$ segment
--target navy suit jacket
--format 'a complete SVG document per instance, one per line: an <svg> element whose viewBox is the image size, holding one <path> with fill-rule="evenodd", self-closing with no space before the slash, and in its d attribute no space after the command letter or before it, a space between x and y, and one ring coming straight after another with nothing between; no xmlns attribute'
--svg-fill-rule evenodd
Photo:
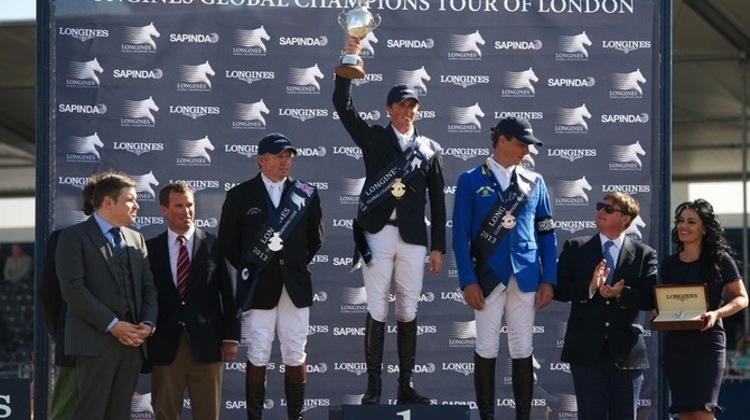
<svg viewBox="0 0 750 420"><path fill-rule="evenodd" d="M558 277L554 299L572 303L561 360L573 364L595 366L606 341L612 358L619 369L644 369L649 367L642 327L634 322L639 312L654 309L653 287L657 280L658 263L656 251L644 244L625 238L615 269L614 282L624 279L624 287L619 298L604 299L598 292L589 300L589 287L595 267L603 258L601 241L598 234L591 237L580 237L566 241L558 262Z"/></svg>
<svg viewBox="0 0 750 420"><path fill-rule="evenodd" d="M196 227L193 239L193 251L190 261L190 270L187 280L187 288L184 298L179 295L172 277L168 245L168 235L166 231L146 242L148 248L150 264L158 294L158 323L159 327L149 341L149 361L154 365L168 365L174 361L182 332L187 332L193 357L200 363L210 363L222 361L220 347L223 340L240 341L240 320L237 314L232 283L215 236Z"/></svg>

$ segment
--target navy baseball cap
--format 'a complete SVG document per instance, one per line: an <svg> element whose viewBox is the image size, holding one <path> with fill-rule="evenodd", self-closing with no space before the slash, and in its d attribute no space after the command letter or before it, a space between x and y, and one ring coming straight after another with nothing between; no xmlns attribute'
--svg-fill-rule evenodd
<svg viewBox="0 0 750 420"><path fill-rule="evenodd" d="M420 102L417 94L415 90L408 86L404 84L400 84L392 87L389 92L387 96L387 101L386 105L390 106L395 103L399 103L406 99L410 98L415 99L418 103Z"/></svg>
<svg viewBox="0 0 750 420"><path fill-rule="evenodd" d="M296 149L292 145L290 140L285 136L279 133L271 133L260 140L258 147L258 155L260 155L268 153L276 155L286 150L291 150L293 154L297 154Z"/></svg>
<svg viewBox="0 0 750 420"><path fill-rule="evenodd" d="M493 133L498 135L502 134L508 137L514 137L525 144L539 146L543 146L543 142L533 136L533 130L530 123L527 119L515 117L505 117L498 122L496 126L492 129Z"/></svg>

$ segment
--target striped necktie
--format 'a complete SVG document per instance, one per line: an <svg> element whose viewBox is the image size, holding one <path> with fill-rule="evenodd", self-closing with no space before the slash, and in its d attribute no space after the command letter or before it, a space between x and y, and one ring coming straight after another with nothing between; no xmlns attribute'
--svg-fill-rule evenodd
<svg viewBox="0 0 750 420"><path fill-rule="evenodd" d="M123 237L120 228L114 227L109 230L113 237L113 243L114 249L118 257L122 257L125 250L125 245Z"/></svg>
<svg viewBox="0 0 750 420"><path fill-rule="evenodd" d="M176 238L179 244L177 263L176 284L177 290L181 297L185 296L187 285L186 279L190 271L190 261L188 255L186 244L186 239L182 234Z"/></svg>

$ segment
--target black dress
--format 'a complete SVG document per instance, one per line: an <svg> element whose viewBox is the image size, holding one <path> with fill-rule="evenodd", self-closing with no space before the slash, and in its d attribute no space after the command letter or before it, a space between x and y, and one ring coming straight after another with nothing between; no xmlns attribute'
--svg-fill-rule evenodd
<svg viewBox="0 0 750 420"><path fill-rule="evenodd" d="M703 332L698 330L672 331L665 332L665 347L663 355L663 361L671 394L671 405L669 411L673 413L696 411L705 411L720 412L724 409L718 405L718 397L725 365L725 332L720 318L711 330ZM677 253L666 258L662 263L660 269L661 283L666 284L696 284L707 283L701 273L699 260L687 263L680 261ZM741 278L738 269L733 259L726 254L722 260L721 272L722 282L708 282L709 310L716 310L723 304L722 293L725 285Z"/></svg>

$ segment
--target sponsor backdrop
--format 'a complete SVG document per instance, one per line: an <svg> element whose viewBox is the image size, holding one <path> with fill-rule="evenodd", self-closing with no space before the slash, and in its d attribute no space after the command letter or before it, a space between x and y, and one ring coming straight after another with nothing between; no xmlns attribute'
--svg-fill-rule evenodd
<svg viewBox="0 0 750 420"><path fill-rule="evenodd" d="M316 185L321 194L327 238L313 264L315 301L309 334L306 419L325 419L330 405L357 403L366 386L363 340L366 305L360 272L350 273L352 222L364 174L362 156L340 124L331 104L334 67L338 64L345 36L337 21L338 13L358 3L353 0L58 0L52 2L50 90L50 227L56 229L82 221L80 191L91 173L111 169L126 171L138 181L139 215L135 227L149 238L167 229L156 198L159 188L173 180L185 180L196 190L197 226L215 233L226 190L258 173L255 161L258 140L274 130L287 134L298 148L293 174ZM656 206L663 144L659 137L659 5L657 0L370 0L371 11L382 16L382 24L364 39L362 53L368 78L354 82L354 98L361 115L371 124L386 124L385 94L394 83L408 83L421 94L420 131L443 145L447 204L451 210L458 174L481 163L490 155L490 128L505 115L528 117L545 147L534 149L523 164L542 172L549 185L559 243L573 236L595 233L595 203L607 192L620 191L636 195L643 212L628 231L630 237L656 245L660 214ZM474 416L472 362L475 333L473 314L461 301L453 255L449 250L442 274L427 276L419 309L420 334L415 383L439 405L471 404ZM559 361L569 308L557 301L538 315L534 331L536 362L535 419L578 418L569 366ZM236 363L227 363L222 419L244 419L244 346ZM266 418L284 419L283 367L276 349L269 369ZM653 368L647 372L639 418L657 418L657 337L647 330ZM395 348L395 322L390 318L384 364L384 403L394 403L398 367ZM497 418L511 418L513 404L506 344L498 366ZM152 418L148 376L143 376L133 403L133 418ZM189 418L190 400L186 397L184 418Z"/></svg>

